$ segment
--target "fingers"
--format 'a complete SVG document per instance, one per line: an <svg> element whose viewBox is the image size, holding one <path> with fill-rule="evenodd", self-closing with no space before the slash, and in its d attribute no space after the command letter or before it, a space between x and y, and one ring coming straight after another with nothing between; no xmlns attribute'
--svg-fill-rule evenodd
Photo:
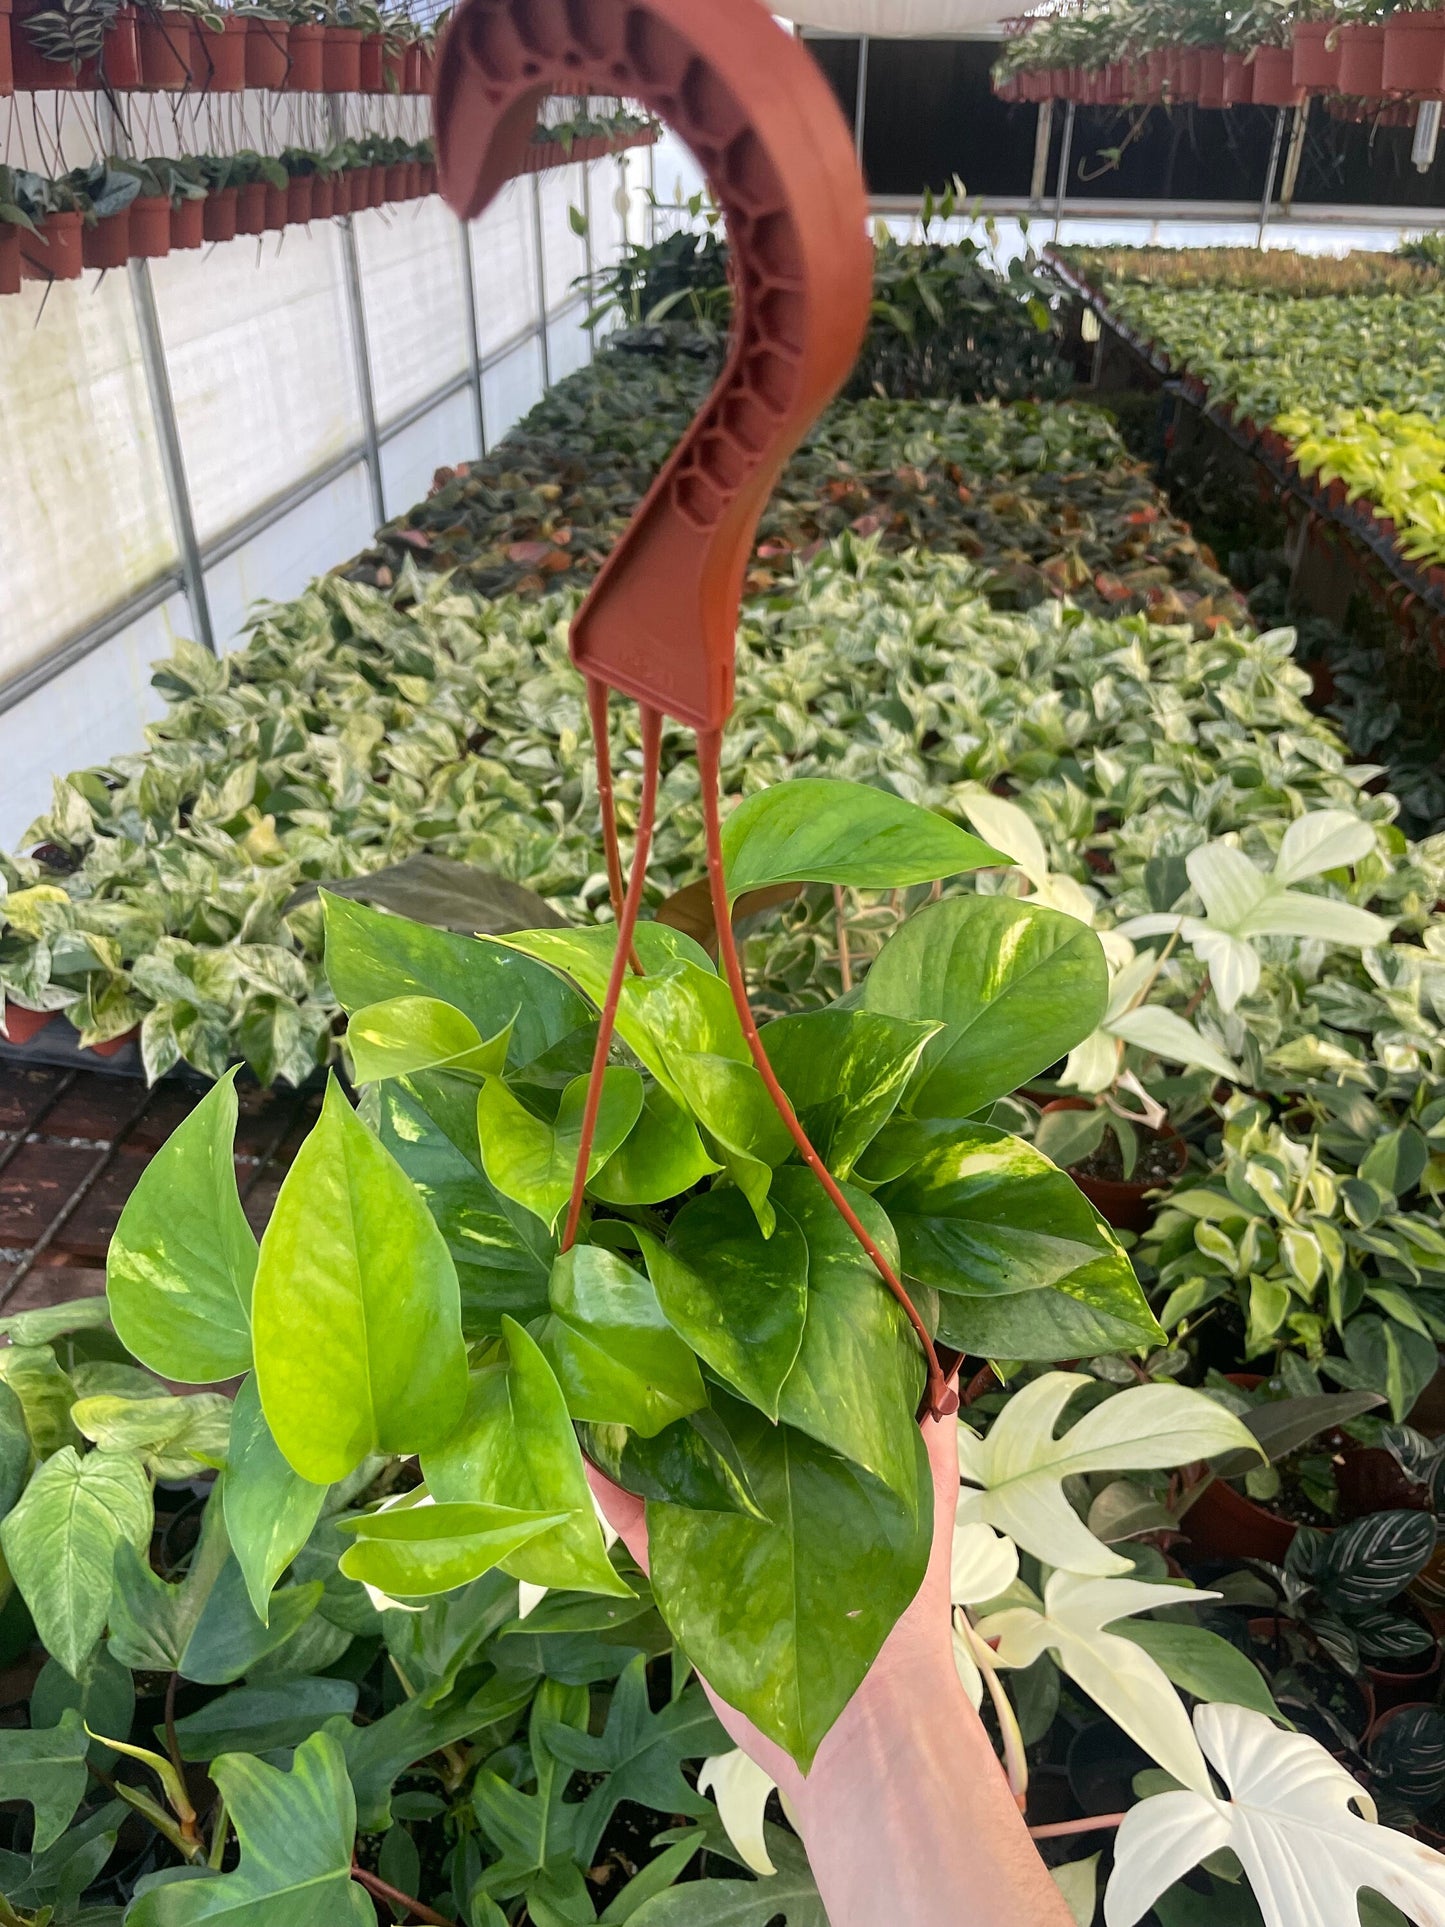
<svg viewBox="0 0 1445 1927"><path fill-rule="evenodd" d="M625 1544L629 1553L645 1573L649 1571L645 1504L641 1499L619 1487L588 1461L584 1461L584 1468L592 1491L607 1520Z"/></svg>

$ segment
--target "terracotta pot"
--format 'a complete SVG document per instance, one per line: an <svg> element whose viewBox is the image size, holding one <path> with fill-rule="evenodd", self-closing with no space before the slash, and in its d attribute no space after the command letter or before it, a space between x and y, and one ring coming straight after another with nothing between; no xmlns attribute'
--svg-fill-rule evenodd
<svg viewBox="0 0 1445 1927"><path fill-rule="evenodd" d="M324 26L314 23L292 24L290 29L289 48L290 64L283 85L285 91L308 93L324 92L323 71Z"/></svg>
<svg viewBox="0 0 1445 1927"><path fill-rule="evenodd" d="M129 208L82 227L82 260L84 268L103 271L122 267L130 257Z"/></svg>
<svg viewBox="0 0 1445 1927"><path fill-rule="evenodd" d="M434 195L438 190L438 170L435 162L421 164L421 174L422 180L421 191L424 197Z"/></svg>
<svg viewBox="0 0 1445 1927"><path fill-rule="evenodd" d="M1294 86L1311 91L1328 92L1337 88L1340 62L1338 38L1332 47L1325 44L1333 33L1336 23L1332 21L1300 21L1293 28L1292 59L1292 78Z"/></svg>
<svg viewBox="0 0 1445 1927"><path fill-rule="evenodd" d="M1371 1738L1382 1722L1380 1716L1425 1701L1433 1703L1442 1665L1441 1647L1437 1637L1428 1650L1416 1656L1414 1663L1402 1660L1389 1667L1366 1662L1363 1670L1373 1690L1376 1709L1376 1720L1371 1732Z"/></svg>
<svg viewBox="0 0 1445 1927"><path fill-rule="evenodd" d="M286 22L252 18L246 20L245 55L245 84L249 89L280 90L285 86L289 65L289 48L290 28Z"/></svg>
<svg viewBox="0 0 1445 1927"><path fill-rule="evenodd" d="M78 80L80 88L98 89L103 83L115 91L132 91L143 85L138 31L139 17L135 6L121 8L111 28L105 35L101 55L95 60L83 64Z"/></svg>
<svg viewBox="0 0 1445 1927"><path fill-rule="evenodd" d="M159 259L169 254L172 243L172 209L169 196L141 196L130 206L130 252L137 259Z"/></svg>
<svg viewBox="0 0 1445 1927"><path fill-rule="evenodd" d="M271 232L280 232L288 225L290 200L289 183L277 187L268 182L264 184L264 230Z"/></svg>
<svg viewBox="0 0 1445 1927"><path fill-rule="evenodd" d="M1445 12L1397 10L1384 21L1384 46L1381 77L1384 91L1436 98L1445 90Z"/></svg>
<svg viewBox="0 0 1445 1927"><path fill-rule="evenodd" d="M1392 1453L1381 1447L1366 1447L1347 1437L1341 1438L1336 1475L1341 1521L1348 1522L1377 1511L1394 1510L1431 1510L1431 1497L1428 1487L1410 1480Z"/></svg>
<svg viewBox="0 0 1445 1927"><path fill-rule="evenodd" d="M353 93L361 91L361 65L362 33L359 28L328 26L325 31L322 58L323 79L325 91L335 93Z"/></svg>
<svg viewBox="0 0 1445 1927"><path fill-rule="evenodd" d="M83 268L82 216L77 212L68 211L49 214L40 224L38 233L20 232L22 278L49 282L80 279Z"/></svg>
<svg viewBox="0 0 1445 1927"><path fill-rule="evenodd" d="M1177 100L1183 104L1197 102L1200 90L1201 50L1194 48L1182 51L1178 56L1177 79L1175 90Z"/></svg>
<svg viewBox="0 0 1445 1927"><path fill-rule="evenodd" d="M1207 109L1219 109L1225 105L1224 82L1226 53L1223 47L1213 46L1200 49L1197 105Z"/></svg>
<svg viewBox="0 0 1445 1927"><path fill-rule="evenodd" d="M1220 1559L1251 1558L1281 1564L1299 1528L1295 1522L1280 1518L1221 1480L1216 1478L1187 1510L1181 1523L1194 1553Z"/></svg>
<svg viewBox="0 0 1445 1927"><path fill-rule="evenodd" d="M310 176L292 176L288 182L286 222L292 225L304 225L313 217L315 178Z"/></svg>
<svg viewBox="0 0 1445 1927"><path fill-rule="evenodd" d="M1245 56L1235 52L1226 52L1224 56L1222 93L1223 103L1226 107L1250 103L1253 96L1253 69L1251 65L1246 65Z"/></svg>
<svg viewBox="0 0 1445 1927"><path fill-rule="evenodd" d="M229 15L225 18L223 30L219 32L198 19L195 24L196 48L196 84L203 93L235 93L243 91L247 83L248 50L251 24L244 16Z"/></svg>
<svg viewBox="0 0 1445 1927"><path fill-rule="evenodd" d="M10 0L0 0L0 97L9 96L13 91L14 80L11 41Z"/></svg>
<svg viewBox="0 0 1445 1927"><path fill-rule="evenodd" d="M380 34L363 35L360 54L360 90L365 93L375 94L384 91L384 40Z"/></svg>
<svg viewBox="0 0 1445 1927"><path fill-rule="evenodd" d="M425 46L419 49L419 72L420 84L417 91L429 95L434 93L437 67L437 50L433 47Z"/></svg>
<svg viewBox="0 0 1445 1927"><path fill-rule="evenodd" d="M238 230L238 189L233 186L209 192L201 205L203 212L203 238L207 243L227 242L234 239Z"/></svg>
<svg viewBox="0 0 1445 1927"><path fill-rule="evenodd" d="M29 1010L6 1000L4 1008L5 1027L7 1034L6 1041L13 1045L23 1045L50 1023L55 1013Z"/></svg>
<svg viewBox="0 0 1445 1927"><path fill-rule="evenodd" d="M172 251L184 251L200 248L205 238L205 218L206 200L203 196L182 200L172 205L170 212L170 243Z"/></svg>
<svg viewBox="0 0 1445 1927"><path fill-rule="evenodd" d="M420 43L412 42L406 50L405 76L403 84L403 91L409 94L419 94L425 91L423 56L423 51Z"/></svg>
<svg viewBox="0 0 1445 1927"><path fill-rule="evenodd" d="M1068 1175L1110 1225L1117 1229L1143 1232L1154 1217L1155 1207L1146 1194L1163 1188L1156 1182L1113 1180L1089 1176L1071 1168ZM1176 1175L1184 1170L1188 1156L1187 1145L1171 1127L1156 1135L1169 1145L1177 1166ZM1083 1098L1064 1097L1043 1105L1044 1116L1057 1111L1091 1109Z"/></svg>
<svg viewBox="0 0 1445 1927"><path fill-rule="evenodd" d="M1342 95L1377 100L1383 93L1384 26L1376 23L1351 23L1339 29L1340 62L1337 84Z"/></svg>
<svg viewBox="0 0 1445 1927"><path fill-rule="evenodd" d="M383 171L384 176L384 198L386 202L394 203L406 198L406 165L402 163L387 166Z"/></svg>
<svg viewBox="0 0 1445 1927"><path fill-rule="evenodd" d="M193 17L178 10L165 9L139 17L137 28L143 89L153 91L180 91L190 83L193 66L197 66Z"/></svg>
<svg viewBox="0 0 1445 1927"><path fill-rule="evenodd" d="M1153 49L1147 55L1144 62L1145 82L1144 98L1151 103L1163 101L1168 79L1169 51L1165 49Z"/></svg>
<svg viewBox="0 0 1445 1927"><path fill-rule="evenodd" d="M1298 105L1304 98L1304 91L1294 83L1292 76L1293 57L1291 48L1263 46L1256 49L1253 67L1252 101L1262 106L1287 107Z"/></svg>
<svg viewBox="0 0 1445 1927"><path fill-rule="evenodd" d="M69 63L45 59L35 47L25 26L28 16L44 10L45 0L23 0L20 9L10 20L10 59L13 89L20 91L75 91L79 85L79 74Z"/></svg>
<svg viewBox="0 0 1445 1927"><path fill-rule="evenodd" d="M134 1025L131 1029L114 1038L87 1047L97 1056L107 1058L117 1055L139 1036L139 1027Z"/></svg>
<svg viewBox="0 0 1445 1927"><path fill-rule="evenodd" d="M237 194L236 234L256 236L265 232L267 209L267 186L263 181L239 185Z"/></svg>
<svg viewBox="0 0 1445 1927"><path fill-rule="evenodd" d="M348 175L343 172L339 174L317 175L312 179L312 218L318 220L330 219L334 215L350 212L350 183Z"/></svg>
<svg viewBox="0 0 1445 1927"><path fill-rule="evenodd" d="M406 164L406 198L413 200L420 199L423 193L422 178L422 162L412 161Z"/></svg>
<svg viewBox="0 0 1445 1927"><path fill-rule="evenodd" d="M407 49L403 46L399 47L384 43L382 57L382 91L395 94L404 93L407 67Z"/></svg>
<svg viewBox="0 0 1445 1927"><path fill-rule="evenodd" d="M21 279L20 228L0 220L0 296L17 294L20 289Z"/></svg>

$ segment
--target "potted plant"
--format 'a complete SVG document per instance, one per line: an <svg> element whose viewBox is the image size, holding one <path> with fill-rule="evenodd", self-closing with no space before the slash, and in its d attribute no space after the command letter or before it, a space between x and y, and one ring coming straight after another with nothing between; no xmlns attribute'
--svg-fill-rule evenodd
<svg viewBox="0 0 1445 1927"><path fill-rule="evenodd" d="M207 155L198 158L197 164L206 191L202 206L203 236L207 243L231 241L236 237L238 230L240 176L236 157Z"/></svg>
<svg viewBox="0 0 1445 1927"><path fill-rule="evenodd" d="M124 266L131 253L131 211L141 186L136 176L112 163L97 161L87 168L71 170L61 183L72 196L83 217L82 256L84 267L103 271Z"/></svg>
<svg viewBox="0 0 1445 1927"><path fill-rule="evenodd" d="M164 7L151 0L138 0L138 33L142 87L151 91L180 91L190 85L193 69L198 65L193 15L180 7Z"/></svg>
<svg viewBox="0 0 1445 1927"><path fill-rule="evenodd" d="M362 90L362 56L363 28L348 0L324 0L323 84L326 91L334 93L356 93Z"/></svg>
<svg viewBox="0 0 1445 1927"><path fill-rule="evenodd" d="M1367 100L1377 100L1383 97L1383 69L1385 45L1385 24L1377 19L1347 19L1338 28L1340 57L1337 84L1342 95Z"/></svg>
<svg viewBox="0 0 1445 1927"><path fill-rule="evenodd" d="M65 183L53 181L31 171L15 169L9 173L13 204L29 223L19 228L22 279L47 281L78 280L83 270L82 225L82 204L76 191Z"/></svg>
<svg viewBox="0 0 1445 1927"><path fill-rule="evenodd" d="M260 235L270 226L285 226L287 173L280 161L252 150L242 150L231 158L233 180L237 188L236 231L238 235Z"/></svg>
<svg viewBox="0 0 1445 1927"><path fill-rule="evenodd" d="M289 47L291 22L289 16L263 0L244 0L235 7L235 16L245 22L245 84L247 88L278 91L285 87L290 61Z"/></svg>
<svg viewBox="0 0 1445 1927"><path fill-rule="evenodd" d="M1417 0L1403 0L1388 10L1384 23L1384 41L1381 78L1382 91L1418 97L1439 97L1445 90L1445 11L1434 5L1421 6Z"/></svg>
<svg viewBox="0 0 1445 1927"><path fill-rule="evenodd" d="M20 291L22 275L21 238L23 233L35 233L35 222L21 201L14 170L0 164L0 295L15 294Z"/></svg>
<svg viewBox="0 0 1445 1927"><path fill-rule="evenodd" d="M206 187L201 165L194 157L153 156L143 161L123 160L116 165L135 171L141 180L140 196L132 208L132 250L141 258L160 258L172 250L194 249L203 245Z"/></svg>
<svg viewBox="0 0 1445 1927"><path fill-rule="evenodd" d="M324 91L323 59L326 29L313 13L299 8L291 19L289 45L289 65L284 84L285 92L319 93Z"/></svg>
<svg viewBox="0 0 1445 1927"><path fill-rule="evenodd" d="M213 93L238 93L246 88L250 18L244 13L225 11L203 4L203 0L194 0L187 10L192 11L196 56L196 70L193 77L199 91Z"/></svg>
<svg viewBox="0 0 1445 1927"><path fill-rule="evenodd" d="M286 220L288 224L306 224L313 217L314 189L318 174L318 157L312 150L296 147L284 148L279 160L287 175L287 201Z"/></svg>
<svg viewBox="0 0 1445 1927"><path fill-rule="evenodd" d="M34 0L22 0L11 31L14 84L21 89L40 91L75 91L85 81L99 84L101 62L112 34L120 36L113 63L118 75L126 73L134 43L134 11L122 8L119 0L57 0L54 6L42 6Z"/></svg>

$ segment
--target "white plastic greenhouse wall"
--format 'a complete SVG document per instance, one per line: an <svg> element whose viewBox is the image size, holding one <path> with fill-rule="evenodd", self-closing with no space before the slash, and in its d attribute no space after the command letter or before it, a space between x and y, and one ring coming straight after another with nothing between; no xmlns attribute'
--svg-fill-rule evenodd
<svg viewBox="0 0 1445 1927"><path fill-rule="evenodd" d="M0 844L13 849L50 797L51 776L142 747L144 724L162 711L149 668L182 635L234 647L256 602L287 597L366 546L376 525L425 496L435 469L490 449L552 383L591 358L580 275L616 256L630 221L640 239L650 156L641 150L515 179L467 230L437 197L215 246L47 287L36 282L0 303L0 666ZM576 233L571 209L587 214L587 234Z"/></svg>

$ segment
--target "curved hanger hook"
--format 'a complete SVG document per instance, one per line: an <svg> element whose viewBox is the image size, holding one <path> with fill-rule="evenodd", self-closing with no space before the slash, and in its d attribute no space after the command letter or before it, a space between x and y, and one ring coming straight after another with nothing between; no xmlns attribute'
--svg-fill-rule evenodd
<svg viewBox="0 0 1445 1927"><path fill-rule="evenodd" d="M441 192L463 218L476 217L523 161L539 102L559 83L637 97L682 137L701 164L726 217L737 301L732 337L722 375L600 572L572 626L572 656L582 673L697 728L720 728L732 705L734 643L744 577L758 518L785 460L852 367L868 316L872 265L865 193L849 131L824 78L806 49L753 0L464 0L443 41L435 93Z"/></svg>

